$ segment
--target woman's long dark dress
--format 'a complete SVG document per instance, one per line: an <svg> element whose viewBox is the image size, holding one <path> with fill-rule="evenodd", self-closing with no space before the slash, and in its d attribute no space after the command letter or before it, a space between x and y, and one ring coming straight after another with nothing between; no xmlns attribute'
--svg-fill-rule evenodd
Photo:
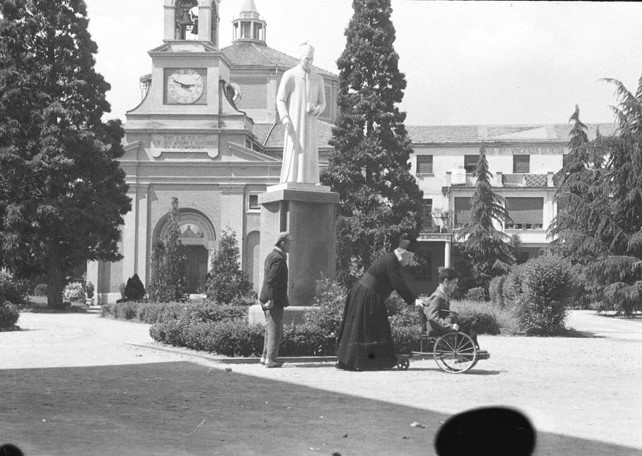
<svg viewBox="0 0 642 456"><path fill-rule="evenodd" d="M345 306L342 323L339 332L337 354L337 367L349 370L374 370L394 367L397 363L390 325L385 304L386 298L395 290L408 304L413 305L417 296L410 289L401 275L401 265L394 253L388 253L376 260L349 293Z"/></svg>

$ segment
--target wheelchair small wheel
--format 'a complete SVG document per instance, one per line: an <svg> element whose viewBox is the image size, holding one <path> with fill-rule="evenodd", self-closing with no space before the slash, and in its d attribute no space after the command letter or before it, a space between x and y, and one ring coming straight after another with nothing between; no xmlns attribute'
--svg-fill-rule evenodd
<svg viewBox="0 0 642 456"><path fill-rule="evenodd" d="M409 367L410 363L409 359L405 358L398 360L397 365L398 369L401 370L407 370Z"/></svg>
<svg viewBox="0 0 642 456"><path fill-rule="evenodd" d="M435 361L440 369L448 373L464 373L471 369L477 362L477 350L473 340L467 334L460 332L452 332L439 337L435 343L433 354Z"/></svg>

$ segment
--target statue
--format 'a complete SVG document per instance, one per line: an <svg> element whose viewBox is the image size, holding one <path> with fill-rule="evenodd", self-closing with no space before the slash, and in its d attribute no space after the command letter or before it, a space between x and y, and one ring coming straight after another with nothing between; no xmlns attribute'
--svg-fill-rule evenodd
<svg viewBox="0 0 642 456"><path fill-rule="evenodd" d="M312 64L314 56L314 48L307 43L303 43L300 48L300 63L295 67L285 72L283 76L278 90L276 103L279 116L285 128L283 159L280 179L280 183L300 183L319 184L319 174L317 132L317 118L326 108L324 83L322 77L312 71Z"/></svg>

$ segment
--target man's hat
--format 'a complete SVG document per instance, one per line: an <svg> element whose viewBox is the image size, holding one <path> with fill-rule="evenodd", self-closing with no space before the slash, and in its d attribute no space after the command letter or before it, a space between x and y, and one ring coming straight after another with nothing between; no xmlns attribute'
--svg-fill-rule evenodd
<svg viewBox="0 0 642 456"><path fill-rule="evenodd" d="M314 58L314 47L309 44L310 43L306 41L306 42L300 44L299 49L299 57L303 57L307 56L311 58Z"/></svg>
<svg viewBox="0 0 642 456"><path fill-rule="evenodd" d="M292 240L292 238L288 231L283 233L281 233L277 239L276 244L274 244L278 246L285 242L288 242Z"/></svg>
<svg viewBox="0 0 642 456"><path fill-rule="evenodd" d="M401 237L399 241L398 248L414 253L417 249L418 243L415 237L405 232Z"/></svg>

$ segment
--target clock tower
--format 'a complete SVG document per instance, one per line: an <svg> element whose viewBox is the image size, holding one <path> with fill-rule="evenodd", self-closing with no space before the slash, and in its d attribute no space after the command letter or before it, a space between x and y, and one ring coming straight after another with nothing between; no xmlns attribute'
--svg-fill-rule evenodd
<svg viewBox="0 0 642 456"><path fill-rule="evenodd" d="M256 197L270 185L278 183L281 161L265 154L254 132L254 121L235 105L235 88L230 79L230 65L219 47L219 0L163 0L164 15L163 44L149 51L152 65L151 73L140 78L143 93L141 102L126 114L124 155L120 161L132 200L132 210L125 216L120 249L125 259L117 263L88 263L87 279L95 284L99 303L113 302L120 298L119 287L136 273L146 286L150 283L153 246L167 236L173 197L179 198L181 239L186 251L187 264L185 273L188 291L193 294L200 291L222 232L229 228L237 237L242 257L249 260L244 269L256 269L260 231L260 210Z"/></svg>

